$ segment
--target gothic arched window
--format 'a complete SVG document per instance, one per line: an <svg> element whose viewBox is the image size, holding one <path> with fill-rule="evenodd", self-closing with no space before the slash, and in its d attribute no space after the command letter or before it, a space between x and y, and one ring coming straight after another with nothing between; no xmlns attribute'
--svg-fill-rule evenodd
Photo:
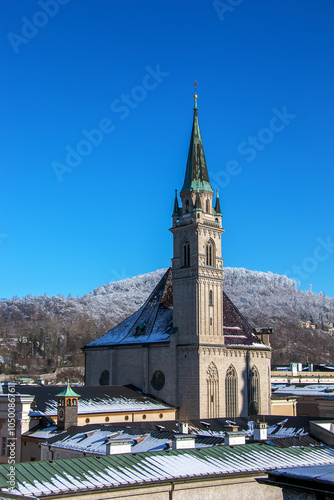
<svg viewBox="0 0 334 500"><path fill-rule="evenodd" d="M260 413L260 378L258 370L256 366L252 366L252 367L249 373L249 391L248 395L249 401L248 407L250 415L256 415Z"/></svg>
<svg viewBox="0 0 334 500"><path fill-rule="evenodd" d="M208 199L206 201L206 212L209 213L210 213L210 203Z"/></svg>
<svg viewBox="0 0 334 500"><path fill-rule="evenodd" d="M219 379L218 370L215 364L211 362L207 370L207 390L208 412L208 418L217 418L219 413Z"/></svg>
<svg viewBox="0 0 334 500"><path fill-rule="evenodd" d="M207 243L206 248L206 265L214 267L215 259L215 246L213 241L211 240Z"/></svg>
<svg viewBox="0 0 334 500"><path fill-rule="evenodd" d="M238 408L237 385L237 374L235 368L231 364L226 373L225 382L225 402L226 418L234 418L238 416Z"/></svg>
<svg viewBox="0 0 334 500"><path fill-rule="evenodd" d="M213 293L211 289L209 292L209 306L213 306Z"/></svg>
<svg viewBox="0 0 334 500"><path fill-rule="evenodd" d="M182 249L182 265L185 266L190 266L190 245L188 241L187 240L183 242Z"/></svg>

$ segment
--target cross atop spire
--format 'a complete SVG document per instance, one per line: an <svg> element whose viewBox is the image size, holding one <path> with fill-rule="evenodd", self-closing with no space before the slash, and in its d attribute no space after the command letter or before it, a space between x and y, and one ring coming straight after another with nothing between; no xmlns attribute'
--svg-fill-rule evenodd
<svg viewBox="0 0 334 500"><path fill-rule="evenodd" d="M194 109L197 109L197 87L198 83L197 80L195 80L193 86L195 88L194 103Z"/></svg>
<svg viewBox="0 0 334 500"><path fill-rule="evenodd" d="M181 193L187 191L207 191L213 193L209 178L201 135L199 126L197 102L197 93L194 94L195 101L193 123L189 149L185 177ZM196 92L196 88L199 83L195 80L194 86Z"/></svg>

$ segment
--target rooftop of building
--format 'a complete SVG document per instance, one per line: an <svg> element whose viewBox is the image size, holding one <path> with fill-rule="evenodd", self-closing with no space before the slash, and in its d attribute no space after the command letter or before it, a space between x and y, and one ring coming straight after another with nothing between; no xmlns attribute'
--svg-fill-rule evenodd
<svg viewBox="0 0 334 500"><path fill-rule="evenodd" d="M272 399L275 399L283 397L306 397L314 396L312 397L334 398L334 384L294 384L284 384L274 383L271 384L272 390Z"/></svg>
<svg viewBox="0 0 334 500"><path fill-rule="evenodd" d="M179 423L175 421L162 421L144 422L135 422L99 424L92 424L73 427L65 431L59 431L55 425L35 427L23 435L38 440L52 446L62 448L97 454L106 454L106 447L107 441L111 441L119 438L132 440L131 452L165 450L169 448L173 437L180 433L181 428ZM294 446L298 447L309 446L317 446L321 444L319 440L310 436L310 419L306 417L290 417L284 418L276 416L266 416L265 420L267 424L267 437L264 441L268 446L285 447ZM195 437L195 447L199 447L222 445L226 434L226 425L236 425L245 436L248 442L252 442L254 435L254 421L248 418L239 417L233 420L229 419L220 419L194 420L188 422L188 429L189 435Z"/></svg>
<svg viewBox="0 0 334 500"><path fill-rule="evenodd" d="M308 498L311 498L311 492L317 492L317 496L312 496L312 498L332 498L332 496L328 497L322 496L329 492L333 495L334 487L334 464L318 464L320 465L299 466L283 468L271 471L268 478L260 481L259 482L282 488L286 491L288 489L293 488L294 498L303 498L299 497L297 491L301 491L304 499L308 493Z"/></svg>
<svg viewBox="0 0 334 500"><path fill-rule="evenodd" d="M123 486L137 486L160 485L172 481L192 481L197 478L205 479L226 477L246 474L251 475L280 468L334 464L334 448L330 446L298 448L277 448L258 443L235 446L221 446L198 449L172 450L165 452L151 452L132 454L88 457L82 458L16 464L15 469L16 486L13 492L18 498L22 495L33 495L42 499L57 494L64 495L68 494L100 492L104 490L114 491ZM0 470L0 484L1 492L8 492L8 476L11 465L1 465Z"/></svg>
<svg viewBox="0 0 334 500"><path fill-rule="evenodd" d="M75 391L80 397L78 403L78 414L111 413L122 412L174 410L173 408L165 403L147 395L136 389L129 386L79 386L75 387ZM62 389L67 390L67 386L62 387L53 385L41 386L19 385L15 387L15 394L27 395L31 395L35 397L32 408L35 412L39 412L48 416L54 416L57 412L57 397ZM3 387L4 394L8 394L8 387Z"/></svg>

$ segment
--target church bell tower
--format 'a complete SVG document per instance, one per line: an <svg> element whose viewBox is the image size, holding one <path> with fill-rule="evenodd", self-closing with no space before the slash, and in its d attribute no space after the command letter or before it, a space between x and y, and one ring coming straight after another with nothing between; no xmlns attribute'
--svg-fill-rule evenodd
<svg viewBox="0 0 334 500"><path fill-rule="evenodd" d="M218 192L213 206L214 192L210 183L199 125L197 102L197 96L195 93L194 115L184 183L180 193L181 206L176 191L173 213L173 224L171 230L173 237L172 277L173 281L173 325L177 330L178 383L179 387L180 418L198 418L206 413L207 403L206 370L201 364L200 353L201 347L216 346L224 347L223 322L223 261L221 252L222 218Z"/></svg>
<svg viewBox="0 0 334 500"><path fill-rule="evenodd" d="M223 325L222 321L223 293L223 261L221 253L222 218L218 190L214 207L213 203L214 193L210 183L198 119L197 97L195 93L194 115L184 183L180 193L182 203L180 207L176 192L173 214L173 225L171 229L173 236L173 257L172 261L173 283L173 305L174 327L178 328L178 341L184 343L223 344Z"/></svg>

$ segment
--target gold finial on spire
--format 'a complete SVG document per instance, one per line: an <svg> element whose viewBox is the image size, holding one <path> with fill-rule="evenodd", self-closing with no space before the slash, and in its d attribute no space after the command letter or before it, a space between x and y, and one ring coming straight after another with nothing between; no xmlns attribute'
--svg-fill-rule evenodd
<svg viewBox="0 0 334 500"><path fill-rule="evenodd" d="M197 109L197 87L198 83L196 79L193 85L193 86L195 89L195 93L194 97L195 101L194 105L194 109Z"/></svg>

